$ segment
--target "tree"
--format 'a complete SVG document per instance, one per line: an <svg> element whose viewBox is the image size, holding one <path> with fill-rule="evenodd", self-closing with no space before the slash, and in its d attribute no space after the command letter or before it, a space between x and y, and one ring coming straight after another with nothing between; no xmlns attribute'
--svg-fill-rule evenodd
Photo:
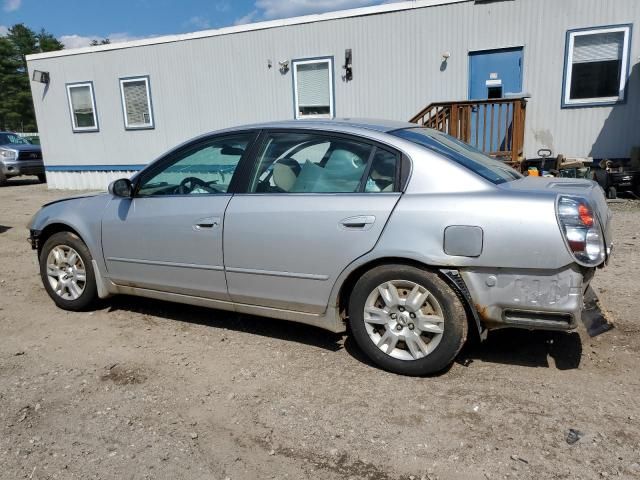
<svg viewBox="0 0 640 480"><path fill-rule="evenodd" d="M7 35L0 37L0 129L22 131L37 131L36 123L25 56L30 54L64 49L64 46L54 36L43 29L38 34L23 24L16 24L8 30Z"/></svg>

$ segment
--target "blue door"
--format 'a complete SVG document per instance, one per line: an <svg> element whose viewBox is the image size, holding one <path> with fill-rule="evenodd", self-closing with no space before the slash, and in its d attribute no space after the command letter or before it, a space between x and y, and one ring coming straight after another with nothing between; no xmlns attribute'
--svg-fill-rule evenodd
<svg viewBox="0 0 640 480"><path fill-rule="evenodd" d="M521 47L496 50L469 52L469 100L499 99L522 92L522 65L523 51ZM471 113L471 144L489 153L508 149L508 132L512 124L513 111L509 109L507 105L498 105L492 107L483 106Z"/></svg>
<svg viewBox="0 0 640 480"><path fill-rule="evenodd" d="M505 49L473 52L469 53L470 61L469 99L479 99L502 98L509 94L520 93L522 89L522 47Z"/></svg>

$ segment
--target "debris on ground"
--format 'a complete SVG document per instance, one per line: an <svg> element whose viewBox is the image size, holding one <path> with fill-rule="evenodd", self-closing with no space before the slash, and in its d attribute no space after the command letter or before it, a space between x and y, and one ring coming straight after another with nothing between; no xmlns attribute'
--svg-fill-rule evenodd
<svg viewBox="0 0 640 480"><path fill-rule="evenodd" d="M583 433L578 430L574 429L569 429L566 436L566 442L570 445L574 444L579 441L582 437Z"/></svg>

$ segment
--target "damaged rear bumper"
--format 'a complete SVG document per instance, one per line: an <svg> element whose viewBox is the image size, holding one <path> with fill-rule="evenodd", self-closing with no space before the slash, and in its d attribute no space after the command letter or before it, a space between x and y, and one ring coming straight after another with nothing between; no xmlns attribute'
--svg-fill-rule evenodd
<svg viewBox="0 0 640 480"><path fill-rule="evenodd" d="M466 284L483 327L490 329L509 327L548 330L572 330L578 326L584 306L584 295L596 269L583 268L575 265L558 270L517 270L475 269L460 270L460 274Z"/></svg>

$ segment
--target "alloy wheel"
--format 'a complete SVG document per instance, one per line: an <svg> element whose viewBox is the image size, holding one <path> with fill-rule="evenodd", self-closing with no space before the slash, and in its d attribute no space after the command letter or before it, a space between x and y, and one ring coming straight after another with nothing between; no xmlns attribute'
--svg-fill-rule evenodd
<svg viewBox="0 0 640 480"><path fill-rule="evenodd" d="M76 250L69 246L65 245L58 245L51 249L48 255L46 268L48 281L52 289L57 295L65 300L75 300L79 298L84 291L86 284L86 271L84 263L81 257Z"/></svg>
<svg viewBox="0 0 640 480"><path fill-rule="evenodd" d="M380 350L394 358L402 360L415 360L426 357L434 351L442 339L445 325L443 310L436 298L423 286L407 280L391 280L380 285L369 294L365 303L364 314L365 327L370 339Z"/></svg>

